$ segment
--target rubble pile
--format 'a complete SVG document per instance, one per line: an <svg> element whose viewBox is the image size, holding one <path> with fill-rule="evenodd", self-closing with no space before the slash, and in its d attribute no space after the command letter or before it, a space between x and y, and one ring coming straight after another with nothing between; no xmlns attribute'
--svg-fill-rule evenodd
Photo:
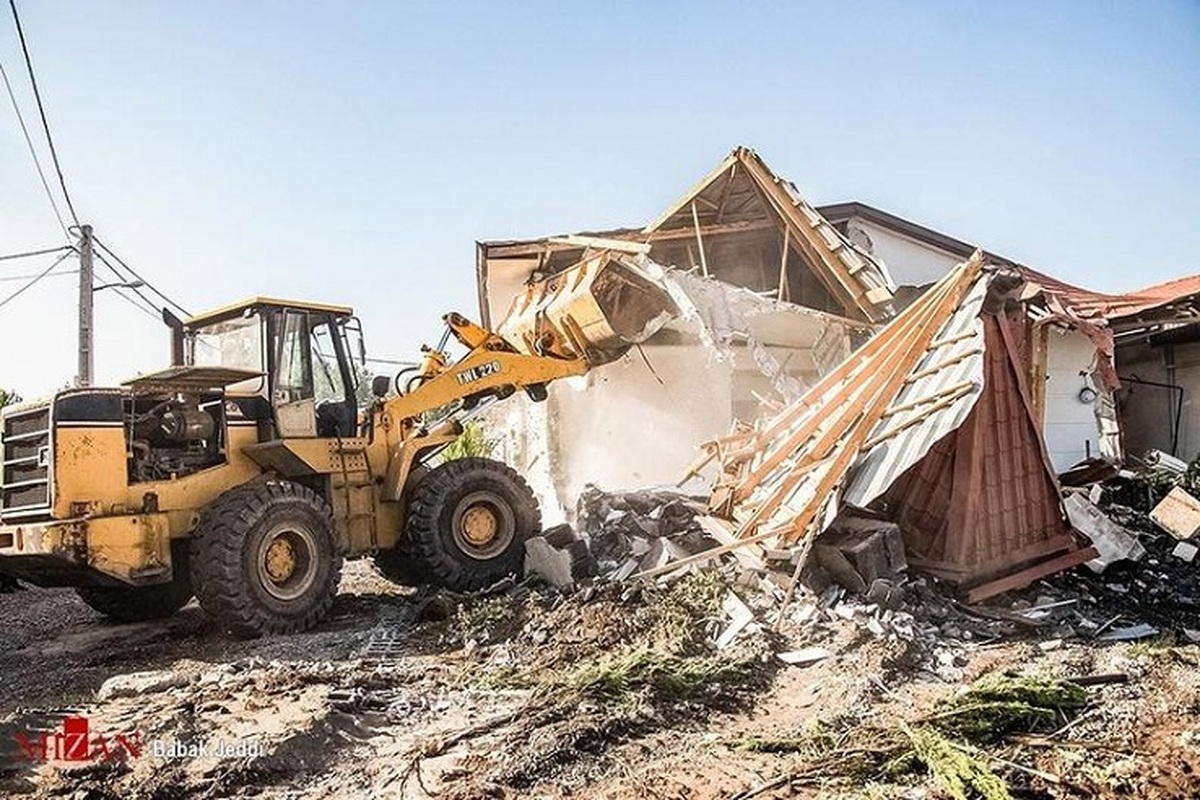
<svg viewBox="0 0 1200 800"><path fill-rule="evenodd" d="M708 514L707 502L673 489L661 488L624 492L608 493L590 484L581 495L577 510L578 531L588 542L601 574L618 580L665 565L673 561L714 547L718 544L701 526L697 519Z"/></svg>
<svg viewBox="0 0 1200 800"><path fill-rule="evenodd" d="M1155 525L1148 514L1123 505L1110 505L1103 508L1110 518L1135 536L1146 553L1137 561L1126 560L1111 564L1100 574L1084 569L1077 569L1042 584L1039 589L1058 600L1072 602L1071 612L1081 632L1102 636L1123 631L1140 632L1141 637L1171 631L1183 634L1193 640L1200 640L1200 565L1177 555L1181 541Z"/></svg>

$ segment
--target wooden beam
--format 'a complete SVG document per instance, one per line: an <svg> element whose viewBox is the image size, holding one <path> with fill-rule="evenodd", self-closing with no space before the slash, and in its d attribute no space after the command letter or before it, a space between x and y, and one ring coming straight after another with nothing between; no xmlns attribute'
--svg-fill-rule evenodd
<svg viewBox="0 0 1200 800"><path fill-rule="evenodd" d="M738 162L738 151L734 151L715 168L690 189L678 200L670 206L654 221L644 228L644 232L648 234L656 230L677 213L684 210L693 198L698 195L714 181L727 171L734 164Z"/></svg>
<svg viewBox="0 0 1200 800"><path fill-rule="evenodd" d="M549 239L548 243L552 245L560 245L571 248L580 247L589 249L612 250L637 254L649 254L651 245L645 242L579 235L567 235Z"/></svg>
<svg viewBox="0 0 1200 800"><path fill-rule="evenodd" d="M735 160L730 169L727 181L722 193L718 209L717 210L716 222L719 224L722 220L725 211L726 203L737 175L737 164Z"/></svg>
<svg viewBox="0 0 1200 800"><path fill-rule="evenodd" d="M924 295L889 326L875 336L840 366L823 378L804 397L812 398L811 403L797 404L795 411L781 420L775 420L761 435L762 441L772 441L787 432L788 438L774 447L774 452L759 464L739 489L738 496L743 498L771 471L816 433L824 423L845 422L845 407L860 397L868 399L873 386L886 378L885 371L893 362L910 355L913 363L924 351L910 352L906 340L917 335L924 326L932 326L934 312L949 286L944 283L939 290L934 289ZM809 414L798 430L788 431L801 414L815 407L829 410L825 415ZM853 386L843 385L860 369L867 370L869 364L870 372Z"/></svg>
<svg viewBox="0 0 1200 800"><path fill-rule="evenodd" d="M731 234L769 230L777 230L781 227L779 223L769 220L758 220L726 223L700 226L700 231L703 236L708 237L726 234ZM695 226L689 227L656 230L648 235L648 241L653 244L669 241L694 238L695 234Z"/></svg>
<svg viewBox="0 0 1200 800"><path fill-rule="evenodd" d="M1085 547L1050 560L1016 573L976 587L968 591L967 599L969 603L974 603L1026 586L1043 577L1060 572L1100 556L1094 547Z"/></svg>
<svg viewBox="0 0 1200 800"><path fill-rule="evenodd" d="M788 291L787 266L789 254L790 240L790 228L785 226L784 231L779 280L777 300L784 300L786 295L790 296Z"/></svg>
<svg viewBox="0 0 1200 800"><path fill-rule="evenodd" d="M695 229L696 242L699 253L702 271L704 277L709 277L709 274L700 227L695 201L691 202L691 212Z"/></svg>

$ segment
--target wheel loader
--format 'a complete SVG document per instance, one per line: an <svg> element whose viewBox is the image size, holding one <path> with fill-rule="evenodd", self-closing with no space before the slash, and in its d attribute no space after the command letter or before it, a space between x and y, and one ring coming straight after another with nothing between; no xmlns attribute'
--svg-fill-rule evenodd
<svg viewBox="0 0 1200 800"><path fill-rule="evenodd" d="M529 286L494 332L452 312L441 345L426 350L420 366L396 377L376 376L366 403L359 385L366 361L359 322L350 307L259 297L182 320L163 314L172 331L172 366L110 388L77 388L5 409L0 420L0 573L41 586L73 586L86 604L117 621L136 621L169 616L194 597L231 634L247 636L301 631L318 623L333 605L343 559L372 556L383 575L404 584L430 583L461 591L481 589L522 568L524 540L540 531L540 510L526 481L505 464L481 457L442 461L439 454L462 434L464 414L519 391L544 401L547 384L613 361L668 320L676 309L652 262L605 250L550 278ZM450 336L466 349L453 361L445 351Z"/></svg>

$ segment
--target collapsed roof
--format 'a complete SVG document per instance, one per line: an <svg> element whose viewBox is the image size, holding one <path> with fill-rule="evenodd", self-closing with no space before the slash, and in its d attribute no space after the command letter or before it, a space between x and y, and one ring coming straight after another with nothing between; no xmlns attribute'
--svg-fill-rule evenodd
<svg viewBox="0 0 1200 800"><path fill-rule="evenodd" d="M852 244L800 196L794 184L776 176L753 150L741 146L643 230L648 242L655 243L694 237L701 268L708 274L703 241L715 235L763 229L782 229L785 248L794 247L833 296L847 309L855 309L867 320L878 323L892 315L891 301L895 287L882 264Z"/></svg>
<svg viewBox="0 0 1200 800"><path fill-rule="evenodd" d="M1012 272L987 269L979 251L900 314L876 336L781 413L757 429L744 430L708 446L722 467L712 506L733 519L742 540L793 542L826 529L844 504L873 510L900 523L911 561L971 589L973 599L989 596L1095 556L1076 542L1062 507L1059 488L1025 385L1023 361L1025 318L1015 294L1023 282Z"/></svg>
<svg viewBox="0 0 1200 800"><path fill-rule="evenodd" d="M753 150L738 148L651 224L641 229L623 229L521 240L482 242L478 244L477 269L481 309L486 323L502 315L509 299L491 296L500 291L515 296L526 281L542 279L584 259L590 252L608 250L647 255L660 264L698 270L703 275L794 303L860 322L878 323L892 317L894 285L883 264L851 243L800 196L794 185L776 176Z"/></svg>

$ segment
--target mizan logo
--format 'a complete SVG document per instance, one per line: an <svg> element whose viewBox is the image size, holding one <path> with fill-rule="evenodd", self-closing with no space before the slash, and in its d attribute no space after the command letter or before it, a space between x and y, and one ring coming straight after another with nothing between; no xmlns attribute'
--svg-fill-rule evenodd
<svg viewBox="0 0 1200 800"><path fill-rule="evenodd" d="M501 368L499 361L491 361L458 373L456 377L461 386L473 382L477 381L500 372Z"/></svg>
<svg viewBox="0 0 1200 800"><path fill-rule="evenodd" d="M110 738L98 733L92 736L89 721L86 717L73 716L63 719L61 732L17 732L15 736L17 760L31 762L68 761L72 762L95 761L106 761L128 757L140 758L142 749L140 733L117 734Z"/></svg>

